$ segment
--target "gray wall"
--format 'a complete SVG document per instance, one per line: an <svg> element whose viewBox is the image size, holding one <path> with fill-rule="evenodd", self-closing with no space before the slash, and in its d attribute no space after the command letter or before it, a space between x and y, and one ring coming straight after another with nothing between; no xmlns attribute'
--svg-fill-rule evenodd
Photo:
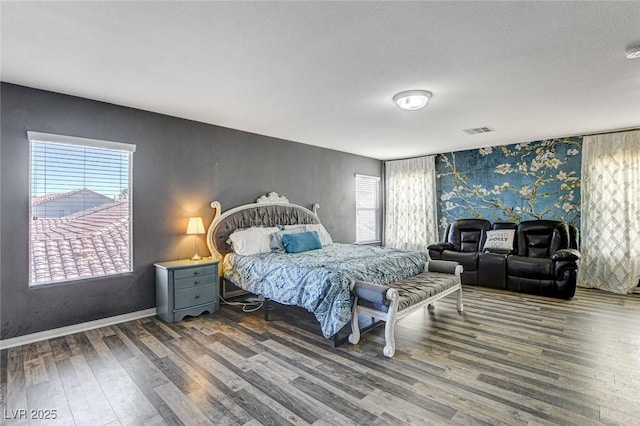
<svg viewBox="0 0 640 426"><path fill-rule="evenodd" d="M223 210L251 202L267 192L275 191L288 197L291 202L309 207L316 202L320 203L319 215L336 242L355 242L355 214L354 173L381 175L382 161L297 143L80 98L3 83L0 90L1 111L0 156L0 209L2 223L0 229L0 338L5 339L17 336L155 307L153 262L190 257L193 251L193 238L185 235L188 217L201 215L207 227L214 215L208 204L213 200L221 201ZM133 160L133 245L134 271L132 275L30 288L28 284L29 186L29 145L26 134L28 130L137 144ZM207 251L203 237L200 241L200 252Z"/></svg>

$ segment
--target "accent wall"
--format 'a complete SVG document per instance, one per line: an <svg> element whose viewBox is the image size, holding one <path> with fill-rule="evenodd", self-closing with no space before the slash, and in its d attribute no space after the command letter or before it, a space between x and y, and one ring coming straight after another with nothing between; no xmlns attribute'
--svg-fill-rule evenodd
<svg viewBox="0 0 640 426"><path fill-rule="evenodd" d="M518 222L528 220L544 219L564 221L579 227L580 213L580 185L582 137L571 137L522 143L440 154L436 158L437 196L439 225L441 236L447 224L457 219L468 218L484 218L494 222Z"/></svg>

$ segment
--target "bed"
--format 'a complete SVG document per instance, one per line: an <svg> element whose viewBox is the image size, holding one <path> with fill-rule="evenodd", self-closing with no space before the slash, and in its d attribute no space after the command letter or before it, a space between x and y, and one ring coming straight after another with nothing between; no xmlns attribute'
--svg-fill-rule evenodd
<svg viewBox="0 0 640 426"><path fill-rule="evenodd" d="M320 324L323 335L329 339L351 320L354 297L350 291L355 281L365 281L378 284L386 284L422 273L429 256L426 252L400 250L382 247L333 243L323 237L322 248L293 253L268 251L247 255L235 254L229 242L233 237L249 230L268 233L271 229L294 228L300 225L309 225L305 229L323 229L317 214L318 204L314 205L312 210L290 203L286 198L273 193L261 197L254 203L241 206L222 213L220 203L216 202L210 204L217 211L207 233L207 243L212 254L223 258L221 271L224 279L249 292L283 304L301 307L313 313ZM263 226L264 232L255 228Z"/></svg>

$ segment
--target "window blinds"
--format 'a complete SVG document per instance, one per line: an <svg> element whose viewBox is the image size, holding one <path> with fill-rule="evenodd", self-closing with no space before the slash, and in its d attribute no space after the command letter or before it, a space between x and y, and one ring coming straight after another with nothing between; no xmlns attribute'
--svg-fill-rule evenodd
<svg viewBox="0 0 640 426"><path fill-rule="evenodd" d="M131 245L131 159L136 145L34 132L28 132L31 156L30 219L30 284L34 285L132 272Z"/></svg>
<svg viewBox="0 0 640 426"><path fill-rule="evenodd" d="M380 178L375 176L362 175L358 174L355 176L356 184L356 243L362 244L373 243L377 243L381 241L381 230L380 221L381 217L380 184Z"/></svg>

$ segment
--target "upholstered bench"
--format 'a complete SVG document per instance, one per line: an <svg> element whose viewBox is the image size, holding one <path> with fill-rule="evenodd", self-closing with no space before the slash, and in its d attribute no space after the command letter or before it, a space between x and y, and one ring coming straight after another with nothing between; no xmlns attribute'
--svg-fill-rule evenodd
<svg viewBox="0 0 640 426"><path fill-rule="evenodd" d="M458 313L463 311L462 297L461 274L464 268L456 262L437 260L429 260L424 273L386 285L382 285L359 281L355 281L352 286L352 291L356 298L354 303L351 327L353 332L348 336L349 343L356 344L360 341L360 333L358 321L359 314L385 321L385 338L386 344L382 353L387 357L392 357L395 352L395 339L394 334L396 321L409 314L427 305L431 306L435 301L452 293L458 291L457 307Z"/></svg>

